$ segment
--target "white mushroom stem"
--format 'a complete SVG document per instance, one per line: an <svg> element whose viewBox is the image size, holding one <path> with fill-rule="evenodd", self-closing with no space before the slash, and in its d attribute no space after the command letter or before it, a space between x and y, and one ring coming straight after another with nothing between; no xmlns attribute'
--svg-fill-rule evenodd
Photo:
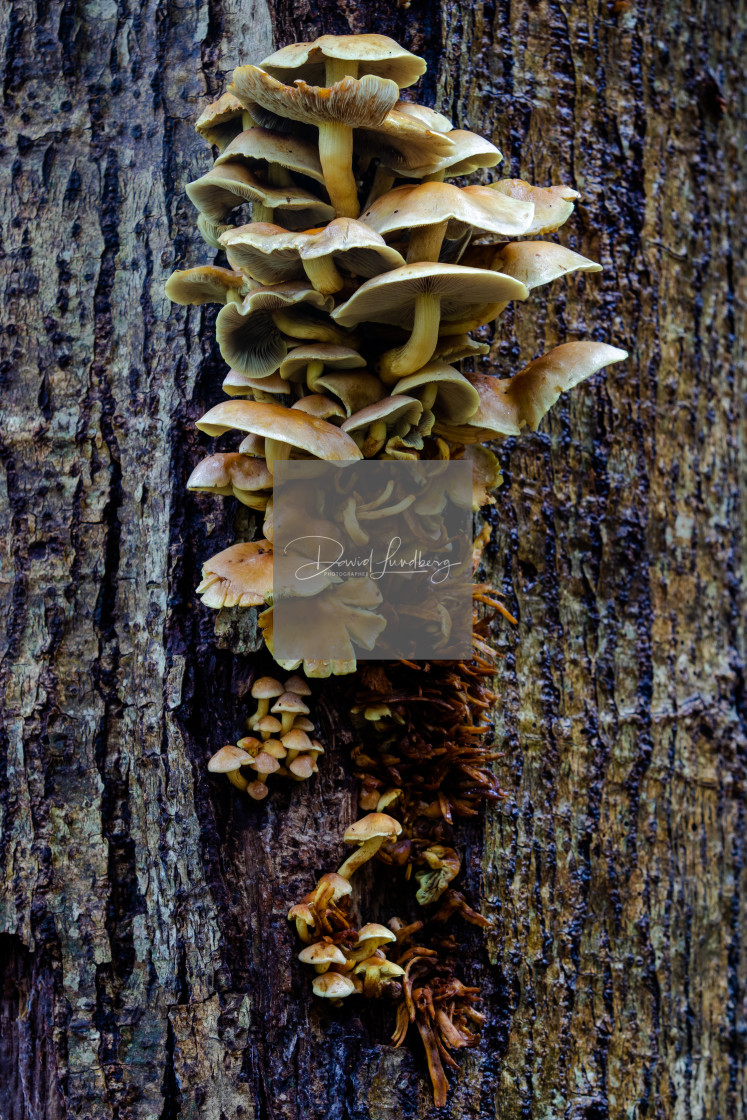
<svg viewBox="0 0 747 1120"><path fill-rule="evenodd" d="M440 334L445 337L469 332L496 319L508 305L508 301L504 302L485 305L468 318L457 321L442 322L440 326Z"/></svg>
<svg viewBox="0 0 747 1120"><path fill-rule="evenodd" d="M352 169L353 147L353 130L351 126L338 122L319 122L319 156L326 187L331 203L338 217L358 218L360 212L356 182Z"/></svg>
<svg viewBox="0 0 747 1120"><path fill-rule="evenodd" d="M428 293L417 295L415 302L412 332L409 340L401 346L385 352L380 359L379 375L384 384L392 384L401 378L420 369L431 359L438 343L440 316L440 296Z"/></svg>
<svg viewBox="0 0 747 1120"><path fill-rule="evenodd" d="M336 293L343 287L344 281L331 256L322 258L303 259L302 263L305 273L315 289L325 295Z"/></svg>
<svg viewBox="0 0 747 1120"><path fill-rule="evenodd" d="M430 261L438 261L443 241L448 225L448 220L435 224L414 229L411 234L406 260L408 264Z"/></svg>
<svg viewBox="0 0 747 1120"><path fill-rule="evenodd" d="M358 868L364 864L374 856L382 845L384 841L385 837L373 837L362 844L346 859L336 873L342 877L349 880Z"/></svg>

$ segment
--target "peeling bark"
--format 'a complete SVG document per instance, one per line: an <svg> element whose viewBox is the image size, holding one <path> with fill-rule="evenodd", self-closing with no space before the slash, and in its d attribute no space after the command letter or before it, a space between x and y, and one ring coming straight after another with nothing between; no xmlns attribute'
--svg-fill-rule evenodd
<svg viewBox="0 0 747 1120"><path fill-rule="evenodd" d="M429 59L417 96L498 143L506 157L500 174L574 185L584 196L561 240L606 265L601 277L574 276L505 317L483 368L510 372L557 343L588 336L630 348L632 357L560 403L537 434L499 447L505 475L487 567L521 625L495 634L504 657L498 721L506 802L461 834L468 895L496 920L494 937L464 931L465 979L484 986L488 1021L479 1050L463 1055L445 1114L455 1118L745 1117L746 1101L744 574L745 487L743 145L744 4L605 2L385 3L213 0L189 6L154 0L9 0L0 9L3 68L2 208L2 464L0 825L3 839L0 902L0 1119L128 1120L424 1117L433 1110L421 1051L390 1048L391 1010L362 1004L332 1013L314 1005L285 920L286 907L341 856L340 833L356 813L338 687L319 686L314 703L325 710L329 749L319 778L251 806L205 772L208 755L243 728L246 679L267 664L226 633L217 647L211 617L193 597L201 562L233 539L233 504L185 493L184 482L206 443L192 421L220 398L223 365L214 345L214 311L170 307L162 285L172 268L209 260L183 189L210 158L192 123L237 64L320 32L383 31ZM410 904L366 869L368 921Z"/></svg>

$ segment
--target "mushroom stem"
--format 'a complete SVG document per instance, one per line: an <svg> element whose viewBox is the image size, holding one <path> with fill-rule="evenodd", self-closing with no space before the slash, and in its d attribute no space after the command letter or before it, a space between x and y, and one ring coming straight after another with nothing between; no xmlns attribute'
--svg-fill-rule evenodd
<svg viewBox="0 0 747 1120"><path fill-rule="evenodd" d="M255 201L252 205L252 222L267 222L272 223L274 213L273 209Z"/></svg>
<svg viewBox="0 0 747 1120"><path fill-rule="evenodd" d="M269 711L270 702L270 698L259 698L257 711L251 719L252 728L256 723L267 715Z"/></svg>
<svg viewBox="0 0 747 1120"><path fill-rule="evenodd" d="M291 712L283 712L281 715L281 723L282 727L281 732L281 737L288 732L292 728L295 717L295 713Z"/></svg>
<svg viewBox="0 0 747 1120"><path fill-rule="evenodd" d="M357 79L359 71L359 62L355 59L349 60L327 57L325 60L325 80L327 87L334 85L345 77L352 77Z"/></svg>
<svg viewBox="0 0 747 1120"><path fill-rule="evenodd" d="M406 260L408 264L429 261L438 261L441 248L448 224L448 220L439 223L414 229L411 234Z"/></svg>
<svg viewBox="0 0 747 1120"><path fill-rule="evenodd" d="M268 168L268 181L269 185L278 187L294 185L292 178L288 169L278 164L269 163Z"/></svg>
<svg viewBox="0 0 747 1120"><path fill-rule="evenodd" d="M445 336L450 336L468 332L494 320L506 308L508 301L500 303L487 304L467 319L450 322L442 322L440 326L440 335Z"/></svg>
<svg viewBox="0 0 747 1120"><path fill-rule="evenodd" d="M313 360L308 363L306 371L306 384L309 389L315 391L316 381L324 374L325 365L323 361L319 360Z"/></svg>
<svg viewBox="0 0 747 1120"><path fill-rule="evenodd" d="M255 127L255 122L250 112L249 113L245 108L242 113L242 126L243 130L246 130Z"/></svg>
<svg viewBox="0 0 747 1120"><path fill-rule="evenodd" d="M319 122L319 157L326 187L332 205L338 217L358 218L360 211L356 184L352 169L353 141L353 129L348 125L338 122Z"/></svg>
<svg viewBox="0 0 747 1120"><path fill-rule="evenodd" d="M409 340L401 346L385 352L380 358L379 375L384 384L392 384L401 378L422 368L431 358L438 343L440 316L440 296L428 293L416 296L412 332Z"/></svg>
<svg viewBox="0 0 747 1120"><path fill-rule="evenodd" d="M386 441L387 433L386 422L382 419L372 422L369 428L361 449L365 459L373 458L381 449Z"/></svg>
<svg viewBox="0 0 747 1120"><path fill-rule="evenodd" d="M362 844L347 858L338 870L337 874L344 878L349 880L357 869L374 856L381 846L385 838L383 837L373 837Z"/></svg>
<svg viewBox="0 0 747 1120"><path fill-rule="evenodd" d="M392 189L396 176L389 168L379 165L375 172L371 188L369 194L363 207L364 211L371 207L375 201Z"/></svg>
<svg viewBox="0 0 747 1120"><path fill-rule="evenodd" d="M325 295L336 293L343 287L344 281L331 256L311 259L302 259L303 270L315 289Z"/></svg>
<svg viewBox="0 0 747 1120"><path fill-rule="evenodd" d="M276 461L290 459L291 455L291 445L282 441L269 438L265 439L265 458L268 470L272 473L273 465Z"/></svg>
<svg viewBox="0 0 747 1120"><path fill-rule="evenodd" d="M247 779L242 776L238 770L234 771L229 771L227 775L231 784L243 792L247 789L249 783Z"/></svg>

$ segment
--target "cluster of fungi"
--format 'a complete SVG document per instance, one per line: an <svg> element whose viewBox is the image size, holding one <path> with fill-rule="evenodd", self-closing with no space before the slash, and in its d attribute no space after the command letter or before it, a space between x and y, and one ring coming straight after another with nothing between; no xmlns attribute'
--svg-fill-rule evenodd
<svg viewBox="0 0 747 1120"><path fill-rule="evenodd" d="M510 377L459 371L456 364L489 351L471 332L496 320L510 301L526 299L532 289L574 272L599 271L596 263L540 235L552 234L570 217L578 193L566 186L536 187L515 178L468 186L452 182L496 166L503 157L492 143L453 124L435 110L400 95L425 72L425 62L383 35L329 36L279 49L259 65L239 65L227 92L203 112L195 127L219 151L211 170L187 186L204 241L225 254L228 266L204 265L173 273L166 286L169 297L180 304L220 303L215 336L229 369L222 388L230 399L211 408L196 426L211 437L237 432L238 447L210 455L191 473L189 489L233 497L263 515L262 539L234 544L206 562L198 590L206 606L255 608L266 645L272 655L273 550L273 467L280 460L469 460L473 469L473 509L488 505L501 478L497 459L482 443L534 430L559 395L627 354L602 342L578 341L558 346ZM299 958L314 969L313 991L336 1004L354 994L396 1002L395 1044L400 1045L412 1024L424 1043L436 1105L446 1101L445 1067L455 1068L453 1051L476 1044L481 1020L478 989L465 986L456 974L457 944L445 925L453 915L482 927L489 924L452 885L462 862L451 837L455 819L477 815L480 804L501 796L491 765L494 656L488 639L490 620L506 610L485 584L474 585L474 649L471 661L355 662L355 658L276 660L282 671L317 678L353 673L353 717L359 740L352 753L364 815L344 832L354 852L289 910L303 947ZM255 800L266 797L268 777L311 778L322 750L308 715L309 686L303 676L255 681L258 709L249 722L249 736L219 750L208 764ZM424 921L355 924L351 879L371 858L401 870L403 880L414 879Z"/></svg>

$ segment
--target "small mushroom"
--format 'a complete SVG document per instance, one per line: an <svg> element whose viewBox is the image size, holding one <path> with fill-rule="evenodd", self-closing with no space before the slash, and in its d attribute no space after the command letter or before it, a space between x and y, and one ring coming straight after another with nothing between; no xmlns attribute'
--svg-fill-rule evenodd
<svg viewBox="0 0 747 1120"><path fill-rule="evenodd" d="M299 696L310 696L312 691L307 682L300 675L293 675L284 682L284 690L295 694Z"/></svg>
<svg viewBox="0 0 747 1120"><path fill-rule="evenodd" d="M203 110L195 125L196 130L208 144L215 145L222 150L248 125L249 115L243 105L233 94L226 92Z"/></svg>
<svg viewBox="0 0 747 1120"><path fill-rule="evenodd" d="M331 964L344 965L348 962L339 948L330 941L324 940L310 945L299 952L298 958L302 963L312 965L318 974L326 974Z"/></svg>
<svg viewBox="0 0 747 1120"><path fill-rule="evenodd" d="M288 396L289 388L277 372L266 377L256 378L248 377L234 370L229 370L222 384L223 391L229 396L242 396L266 403L273 403L276 396Z"/></svg>
<svg viewBox="0 0 747 1120"><path fill-rule="evenodd" d="M317 770L315 760L310 756L305 754L301 754L288 764L288 769L295 780L300 781L308 780Z"/></svg>
<svg viewBox="0 0 747 1120"><path fill-rule="evenodd" d="M373 857L385 841L394 839L401 834L402 827L399 821L385 814L375 812L368 814L347 828L344 834L344 843L356 845L356 849L344 862L338 870L337 874L346 879L350 879L356 870Z"/></svg>
<svg viewBox="0 0 747 1120"><path fill-rule="evenodd" d="M356 985L350 977L336 972L328 971L314 979L312 986L313 993L321 998L326 998L337 1002L356 992Z"/></svg>
<svg viewBox="0 0 747 1120"><path fill-rule="evenodd" d="M279 762L273 755L262 750L249 764L257 773L257 778L256 782L249 784L246 791L252 799L259 800L263 799L266 794L259 791L258 786L266 784L267 777L279 769Z"/></svg>
<svg viewBox="0 0 747 1120"><path fill-rule="evenodd" d="M366 460L374 458L386 445L392 431L401 436L408 434L412 428L417 428L423 414L423 405L418 399L401 394L397 396L386 397L360 410L347 419L342 425L342 430L352 435ZM421 437L419 444L422 449L423 444ZM366 543L362 540L358 543Z"/></svg>
<svg viewBox="0 0 747 1120"><path fill-rule="evenodd" d="M377 923L368 923L359 929L357 945L346 955L349 961L359 962L370 956L386 944L398 941L396 935L388 928Z"/></svg>
<svg viewBox="0 0 747 1120"><path fill-rule="evenodd" d="M242 791L246 791L248 784L247 780L240 774L240 767L250 765L252 755L236 746L229 744L224 746L209 759L208 770L213 773L222 773L227 775L232 784Z"/></svg>
<svg viewBox="0 0 747 1120"><path fill-rule="evenodd" d="M409 340L402 346L385 352L379 362L381 379L387 384L416 371L430 361L438 343L441 318L454 318L470 309L478 310L488 301L495 302L527 298L527 288L518 281L498 273L435 262L408 265L372 279L363 284L351 298L332 312L332 317L343 326L352 326L363 321L384 323L409 328L411 332ZM232 310L226 307L220 314Z"/></svg>
<svg viewBox="0 0 747 1120"><path fill-rule="evenodd" d="M280 714L282 723L282 727L281 736L290 732L295 715L308 715L309 709L301 697L291 692L284 692L278 699L271 709L273 714Z"/></svg>
<svg viewBox="0 0 747 1120"><path fill-rule="evenodd" d="M458 873L461 867L461 858L454 849L437 844L425 849L422 853L422 857L427 863L429 870L416 871L415 875L420 887L416 893L416 900L422 906L430 905L438 900Z"/></svg>
<svg viewBox="0 0 747 1120"><path fill-rule="evenodd" d="M356 964L353 970L354 975L363 977L363 995L367 998L376 998L381 994L385 982L405 975L405 970L399 965L386 959L382 954L375 953Z"/></svg>
<svg viewBox="0 0 747 1120"><path fill-rule="evenodd" d="M277 760L286 760L287 752L281 740L271 738L264 741L262 745L262 750L267 754Z"/></svg>
<svg viewBox="0 0 747 1120"><path fill-rule="evenodd" d="M284 691L282 683L270 676L263 676L254 681L251 688L251 696L258 701L257 711L250 719L250 726L255 726L259 720L268 714L271 700L281 695Z"/></svg>
<svg viewBox="0 0 747 1120"><path fill-rule="evenodd" d="M296 727L292 727L282 734L282 741L288 753L288 762L290 763L299 753L306 752L311 748L311 740L306 732Z"/></svg>
<svg viewBox="0 0 747 1120"><path fill-rule="evenodd" d="M224 496L233 495L244 504L254 509L262 510L266 508L272 486L272 477L264 461L238 453L217 453L203 460L194 468L187 482L187 488L192 491L203 492Z"/></svg>
<svg viewBox="0 0 747 1120"><path fill-rule="evenodd" d="M221 223L233 209L246 203L252 203L254 213L258 220L267 220L277 215L287 224L294 219L303 227L331 219L334 215L334 209L306 189L295 186L274 186L264 182L239 159L216 165L207 173L186 185L186 192L196 208L214 222Z"/></svg>
<svg viewBox="0 0 747 1120"><path fill-rule="evenodd" d="M476 413L480 403L480 396L464 375L445 363L438 361L432 361L415 373L401 379L392 390L395 396L402 393L420 400L424 410L431 410L438 416L443 415L450 423L463 423Z"/></svg>
<svg viewBox="0 0 747 1120"><path fill-rule="evenodd" d="M280 720L270 714L266 714L255 721L253 729L259 732L264 742L274 736L280 734L282 727Z"/></svg>
<svg viewBox="0 0 747 1120"><path fill-rule="evenodd" d="M212 557L203 565L202 572L203 578L196 590L205 605L216 608L236 606L255 606L264 604L272 594L272 548L266 540L236 544Z"/></svg>
<svg viewBox="0 0 747 1120"><path fill-rule="evenodd" d="M340 403L321 394L311 394L301 398L293 405L293 409L327 422L338 425L345 419L345 411Z"/></svg>
<svg viewBox="0 0 747 1120"><path fill-rule="evenodd" d="M240 273L216 266L208 265L173 272L165 284L165 293L171 301L181 305L200 305L208 303L241 303L249 288L245 277Z"/></svg>
<svg viewBox="0 0 747 1120"><path fill-rule="evenodd" d="M308 944L312 941L317 925L317 920L311 907L305 903L297 904L290 908L287 917L289 921L294 921L296 926L297 933L301 940Z"/></svg>
<svg viewBox="0 0 747 1120"><path fill-rule="evenodd" d="M426 69L425 61L408 51L388 36L376 34L356 34L352 35L324 35L309 43L294 43L282 48L266 58L260 64L262 69L281 81L300 79L318 85L332 86L342 76L358 77L369 74L393 80L401 89L414 84Z"/></svg>
<svg viewBox="0 0 747 1120"><path fill-rule="evenodd" d="M219 237L232 227L228 224L222 221L216 221L199 211L196 221L197 228L206 243L216 249L220 248Z"/></svg>

